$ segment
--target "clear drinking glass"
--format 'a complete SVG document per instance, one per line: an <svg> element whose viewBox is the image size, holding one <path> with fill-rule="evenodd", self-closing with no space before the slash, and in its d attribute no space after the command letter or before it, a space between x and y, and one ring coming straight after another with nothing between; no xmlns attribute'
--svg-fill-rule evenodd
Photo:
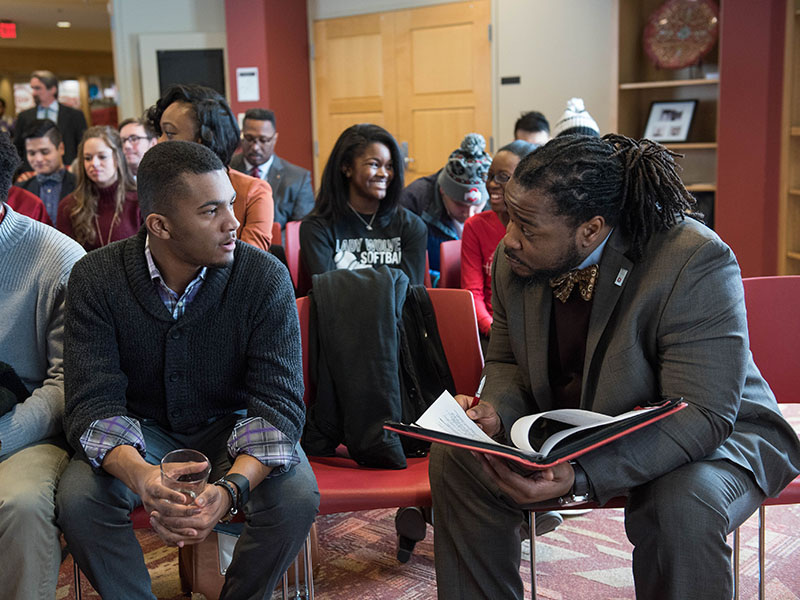
<svg viewBox="0 0 800 600"><path fill-rule="evenodd" d="M201 493L206 486L211 469L210 461L203 453L190 449L178 449L168 453L161 459L161 470L162 484L166 487L184 494L192 501Z"/></svg>

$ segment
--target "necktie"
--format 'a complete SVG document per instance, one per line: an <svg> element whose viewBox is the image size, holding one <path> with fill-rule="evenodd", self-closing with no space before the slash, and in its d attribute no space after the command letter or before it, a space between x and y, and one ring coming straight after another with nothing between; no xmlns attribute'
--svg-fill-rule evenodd
<svg viewBox="0 0 800 600"><path fill-rule="evenodd" d="M580 270L574 269L560 276L551 279L550 283L554 296L563 303L567 301L575 285L579 286L581 297L586 301L591 300L599 270L599 266L595 264Z"/></svg>
<svg viewBox="0 0 800 600"><path fill-rule="evenodd" d="M257 166L252 167L251 176L255 178L260 179L259 167Z"/></svg>

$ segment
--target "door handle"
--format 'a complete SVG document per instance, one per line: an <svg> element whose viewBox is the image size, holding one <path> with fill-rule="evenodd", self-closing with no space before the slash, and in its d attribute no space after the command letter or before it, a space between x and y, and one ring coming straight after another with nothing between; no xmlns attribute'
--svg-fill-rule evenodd
<svg viewBox="0 0 800 600"><path fill-rule="evenodd" d="M405 169L410 169L411 164L415 162L414 158L409 156L409 146L407 141L403 141L400 145L401 153L403 157L404 165Z"/></svg>

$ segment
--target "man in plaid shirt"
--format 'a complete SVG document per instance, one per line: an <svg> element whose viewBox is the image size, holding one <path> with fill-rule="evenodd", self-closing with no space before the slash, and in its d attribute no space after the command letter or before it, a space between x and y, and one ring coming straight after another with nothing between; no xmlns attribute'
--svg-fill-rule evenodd
<svg viewBox="0 0 800 600"><path fill-rule="evenodd" d="M64 473L58 493L59 523L77 563L103 598L152 598L149 577L128 514L140 504L148 511L152 527L166 543L180 546L202 542L216 524L241 511L247 520L227 575L221 598L260 598L271 589L298 552L317 512L319 498L314 475L298 443L305 417L299 327L292 286L285 268L272 256L234 239L238 223L232 210L235 193L216 154L198 144L177 141L160 144L148 151L140 164L138 183L144 226L137 235L94 252L76 266L67 303L65 354L65 429L76 454ZM159 463L167 451L192 447L208 456L212 466L211 481L195 499L162 486Z"/></svg>

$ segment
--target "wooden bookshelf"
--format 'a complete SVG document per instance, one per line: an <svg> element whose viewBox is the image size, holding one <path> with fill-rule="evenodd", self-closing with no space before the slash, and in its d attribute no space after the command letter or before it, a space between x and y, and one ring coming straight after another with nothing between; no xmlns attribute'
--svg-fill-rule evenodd
<svg viewBox="0 0 800 600"><path fill-rule="evenodd" d="M648 81L625 83L619 85L619 90L631 90L650 89L667 88L691 86L706 85L718 85L720 79L716 78L700 79L670 80L668 81Z"/></svg>
<svg viewBox="0 0 800 600"><path fill-rule="evenodd" d="M643 137L652 102L664 101L698 100L687 141L683 143L665 143L666 147L683 155L678 161L683 170L681 176L688 190L696 196L708 218L709 224L713 225L714 196L717 188L717 123L719 88L719 40L699 65L676 70L657 68L646 55L643 45L643 31L650 15L663 4L663 0L616 0L618 18L617 119L616 129L619 133L636 138Z"/></svg>
<svg viewBox="0 0 800 600"><path fill-rule="evenodd" d="M781 145L781 168L779 218L778 228L779 240L778 272L782 274L800 274L800 105L800 36L800 0L787 0L786 13L786 42L784 58L783 138Z"/></svg>

